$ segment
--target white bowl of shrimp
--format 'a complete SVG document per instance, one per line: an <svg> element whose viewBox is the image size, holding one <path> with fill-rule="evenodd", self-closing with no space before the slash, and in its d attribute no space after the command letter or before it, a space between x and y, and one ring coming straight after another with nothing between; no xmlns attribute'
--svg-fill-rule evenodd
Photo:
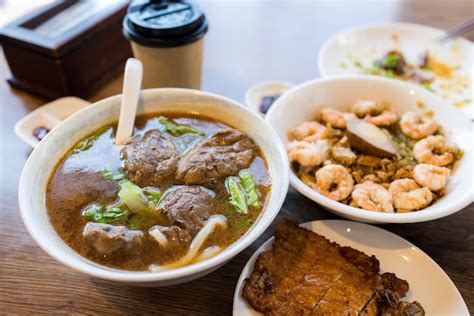
<svg viewBox="0 0 474 316"><path fill-rule="evenodd" d="M436 95L416 85L374 76L356 75L317 79L298 85L277 100L265 118L286 145L291 165L290 183L299 192L335 214L354 220L375 223L411 223L433 220L455 213L471 203L474 196L473 173L473 125L467 116Z"/></svg>

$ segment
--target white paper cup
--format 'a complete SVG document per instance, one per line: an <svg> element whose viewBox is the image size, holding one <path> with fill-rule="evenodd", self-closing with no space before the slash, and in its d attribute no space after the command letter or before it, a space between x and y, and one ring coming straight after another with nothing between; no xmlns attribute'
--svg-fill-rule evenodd
<svg viewBox="0 0 474 316"><path fill-rule="evenodd" d="M142 62L144 67L142 88L173 87L200 89L201 85L204 39L208 26L207 17L201 12L197 6L187 1L161 1L158 6L154 1L133 1L123 22L123 33L130 40L134 56Z"/></svg>

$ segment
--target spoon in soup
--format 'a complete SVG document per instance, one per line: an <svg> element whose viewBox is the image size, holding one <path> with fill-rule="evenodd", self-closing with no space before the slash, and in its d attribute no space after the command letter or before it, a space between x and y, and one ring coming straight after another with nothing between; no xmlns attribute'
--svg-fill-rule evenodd
<svg viewBox="0 0 474 316"><path fill-rule="evenodd" d="M133 58L129 58L126 63L125 68L121 103L119 120L114 144L119 145L123 144L132 136L133 132L138 102L141 87L143 71L143 66L140 60Z"/></svg>

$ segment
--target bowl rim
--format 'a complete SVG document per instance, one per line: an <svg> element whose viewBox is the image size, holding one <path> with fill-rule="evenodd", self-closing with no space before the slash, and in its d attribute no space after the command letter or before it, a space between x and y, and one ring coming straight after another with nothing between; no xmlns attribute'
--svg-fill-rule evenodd
<svg viewBox="0 0 474 316"><path fill-rule="evenodd" d="M301 181L290 167L289 174L291 186L308 198L320 205L338 214L343 214L359 221L382 223L411 223L429 221L444 217L452 214L461 210L474 201L474 187L469 190L466 190L462 198L451 204L443 207L443 211L434 213L422 211L406 213L389 213L373 212L353 207L333 200L313 190ZM376 81L386 85L398 86L401 88L415 90L438 100L438 103L443 104L447 102L435 94L431 93L416 85L402 81L371 75L353 74L355 75L342 75L319 78L307 81L296 86L276 100L264 119L273 127L272 120L279 107L282 107L285 101L301 91L310 87L316 88L320 84L344 81L361 81L372 82ZM463 120L472 124L467 116L458 109L448 106L446 107L458 116L459 120Z"/></svg>
<svg viewBox="0 0 474 316"><path fill-rule="evenodd" d="M106 280L127 283L153 283L162 282L189 277L195 276L199 277L218 268L237 255L258 239L270 225L278 214L286 197L289 184L289 165L283 143L271 126L255 113L240 103L231 99L213 93L190 89L180 88L155 88L141 90L141 97L145 100L153 95L182 94L202 96L216 100L241 109L244 117L250 116L264 126L268 139L279 140L270 142L277 152L276 160L284 161L284 166L278 166L279 170L277 174L282 175L277 179L272 179L272 191L275 186L281 194L273 197L260 215L267 213L267 218L260 218L254 225L249 235L244 235L215 256L202 261L174 269L154 272L148 271L135 271L115 269L94 262L82 256L65 243L59 235L54 236L61 240L66 247L62 249L43 239L46 232L35 225L31 217L35 211L30 209L24 197L27 193L28 174L34 172L33 163L45 146L46 140L61 132L62 128L77 117L81 116L90 111L104 107L113 106L120 103L121 94L99 100L73 114L62 122L40 142L30 155L24 166L19 183L18 199L20 211L23 222L29 233L39 246L52 257L66 266L88 275ZM83 259L82 261L75 257L71 258L70 254L66 250L71 251L77 256ZM267 163L271 157L266 156Z"/></svg>
<svg viewBox="0 0 474 316"><path fill-rule="evenodd" d="M335 76L337 75L330 74L326 67L323 59L326 56L329 49L334 43L337 38L342 35L347 33L363 31L371 29L384 28L405 29L409 29L417 31L423 31L436 32L440 34L444 33L445 30L431 26L421 24L404 22L380 22L378 23L366 23L342 29L338 32L333 34L325 40L320 49L318 54L317 61L317 65L320 76L323 77ZM456 39L467 44L471 45L471 49L474 47L474 43L468 39L463 37L459 37Z"/></svg>

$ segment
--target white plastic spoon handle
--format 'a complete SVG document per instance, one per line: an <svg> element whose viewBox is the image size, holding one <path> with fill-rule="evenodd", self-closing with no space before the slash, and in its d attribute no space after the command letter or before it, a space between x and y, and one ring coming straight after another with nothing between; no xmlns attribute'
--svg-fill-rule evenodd
<svg viewBox="0 0 474 316"><path fill-rule="evenodd" d="M142 79L143 69L142 63L137 59L133 58L129 58L126 63L124 74L122 97L120 110L120 114L117 131L116 133L115 144L119 145L124 143L132 136L137 108Z"/></svg>

